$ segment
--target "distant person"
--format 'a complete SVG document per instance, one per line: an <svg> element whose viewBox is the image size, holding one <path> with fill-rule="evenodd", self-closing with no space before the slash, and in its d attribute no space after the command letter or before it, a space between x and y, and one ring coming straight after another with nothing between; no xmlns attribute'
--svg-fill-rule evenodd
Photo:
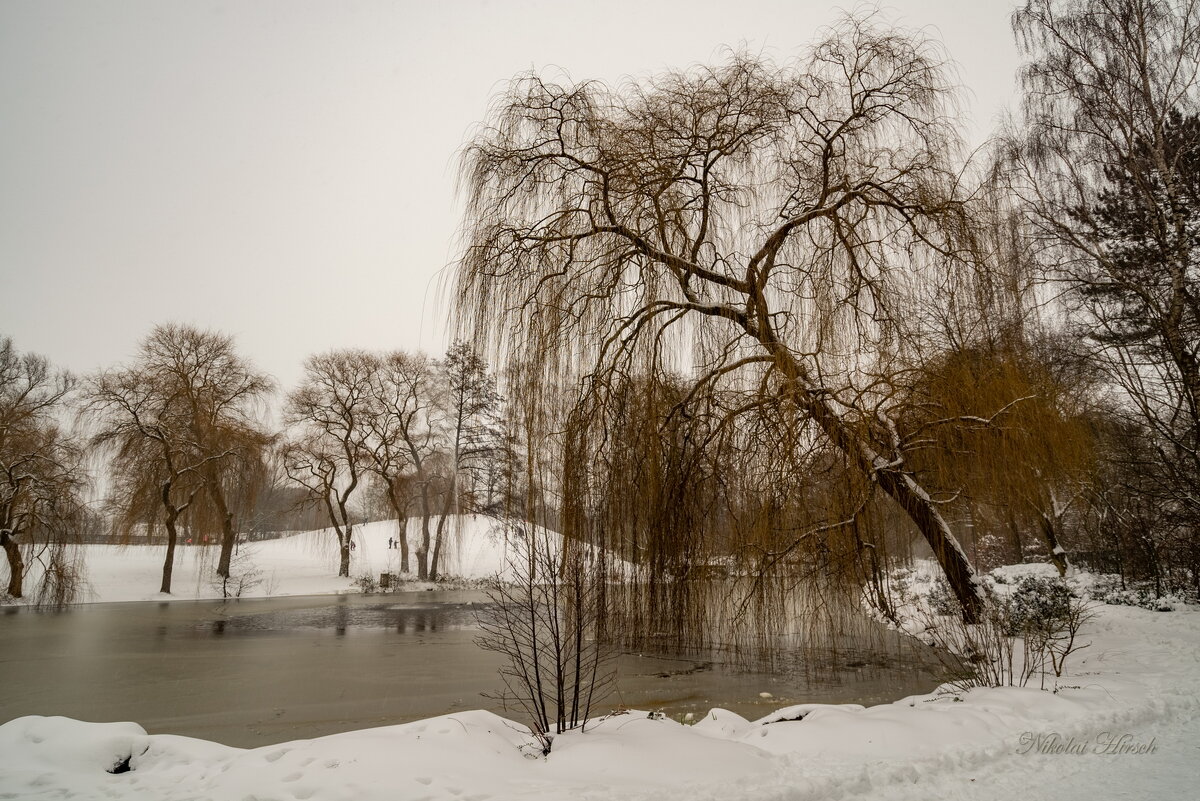
<svg viewBox="0 0 1200 801"><path fill-rule="evenodd" d="M388 544L388 549L393 549L393 542L394 542L393 538L389 537Z"/></svg>
<svg viewBox="0 0 1200 801"><path fill-rule="evenodd" d="M349 549L353 552L356 548L356 544L352 539L349 545Z"/></svg>

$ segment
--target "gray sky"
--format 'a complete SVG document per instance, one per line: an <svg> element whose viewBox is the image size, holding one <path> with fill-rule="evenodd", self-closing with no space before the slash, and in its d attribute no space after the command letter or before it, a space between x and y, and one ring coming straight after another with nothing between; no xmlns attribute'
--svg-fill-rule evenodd
<svg viewBox="0 0 1200 801"><path fill-rule="evenodd" d="M786 59L838 14L834 6L807 0L685 0L378 2L107 0L103 2L0 0L0 335L12 336L18 349L47 354L56 364L83 372L125 360L155 322L180 321L233 333L244 353L287 385L295 381L305 355L335 347L443 349L445 310L438 292L438 276L452 256L458 220L454 198L454 154L504 81L529 67L565 70L573 79L612 79L713 60L722 45L746 45ZM886 6L892 19L943 40L967 90L971 142L981 143L1012 98L1017 58L1008 22L1012 0L895 0Z"/></svg>

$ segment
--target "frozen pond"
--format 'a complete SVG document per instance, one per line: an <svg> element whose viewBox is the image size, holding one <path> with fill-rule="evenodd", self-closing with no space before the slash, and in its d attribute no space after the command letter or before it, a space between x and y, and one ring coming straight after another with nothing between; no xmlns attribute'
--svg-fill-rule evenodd
<svg viewBox="0 0 1200 801"><path fill-rule="evenodd" d="M241 601L93 604L58 613L12 608L0 608L0 722L27 714L62 715L93 721L136 720L152 733L175 733L246 747L392 724L472 708L503 709L480 693L500 691L499 658L476 647L475 611L485 599L475 592L416 592L369 596L324 596ZM721 706L753 718L785 704L811 702L878 703L933 689L941 675L936 661L886 638L864 650L846 649L795 665L783 675L745 671L710 659L626 654L619 659L618 692L609 697L608 705L663 710L673 717Z"/></svg>

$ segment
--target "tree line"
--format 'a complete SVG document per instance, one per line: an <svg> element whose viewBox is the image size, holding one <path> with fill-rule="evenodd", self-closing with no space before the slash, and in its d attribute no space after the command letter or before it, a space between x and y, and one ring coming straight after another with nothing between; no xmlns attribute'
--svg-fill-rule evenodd
<svg viewBox="0 0 1200 801"><path fill-rule="evenodd" d="M241 535L269 516L268 526L313 509L337 539L339 576L349 576L354 529L368 506L399 520L401 571L411 572L407 520L420 518L414 570L421 579L438 579L450 536L446 517L457 513L494 512L514 494L504 472L501 400L486 363L467 344L456 344L439 360L420 353L335 350L307 358L301 381L283 397L281 431L266 424L276 390L275 381L238 353L231 336L184 325L163 324L150 331L132 362L81 378L53 369L45 357L19 352L8 338L0 340L0 533L7 561L7 596L26 597L25 579L36 565L40 581L33 595L41 601L68 601L81 587L80 544L86 540L119 543L135 539L166 543L160 591L170 593L177 549L182 542L213 545L215 579L223 583L233 578L235 548ZM88 502L96 484L93 466L105 490L99 503Z"/></svg>

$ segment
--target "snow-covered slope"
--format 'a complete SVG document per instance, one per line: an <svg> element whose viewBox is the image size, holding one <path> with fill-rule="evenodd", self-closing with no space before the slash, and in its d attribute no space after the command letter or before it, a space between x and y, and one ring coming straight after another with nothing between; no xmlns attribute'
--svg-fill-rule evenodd
<svg viewBox="0 0 1200 801"><path fill-rule="evenodd" d="M250 574L251 581L242 589L242 597L330 594L358 591L354 578L400 572L400 549L387 547L398 534L396 520L371 523L355 528L350 578L337 578L338 556L336 536L331 529L302 532L279 539L241 545L234 563L234 576ZM221 588L212 583L216 547L178 547L171 596L158 593L166 546L129 546L87 545L82 548L88 588L83 600L89 602L221 598ZM447 519L442 576L479 580L503 572L512 546L495 520L481 516L455 516ZM406 532L414 555L421 535L421 520L410 518ZM539 531L553 547L561 541L557 533ZM431 536L436 533L437 517L431 519ZM38 577L36 571L26 583L31 587ZM416 572L415 555L409 567Z"/></svg>

